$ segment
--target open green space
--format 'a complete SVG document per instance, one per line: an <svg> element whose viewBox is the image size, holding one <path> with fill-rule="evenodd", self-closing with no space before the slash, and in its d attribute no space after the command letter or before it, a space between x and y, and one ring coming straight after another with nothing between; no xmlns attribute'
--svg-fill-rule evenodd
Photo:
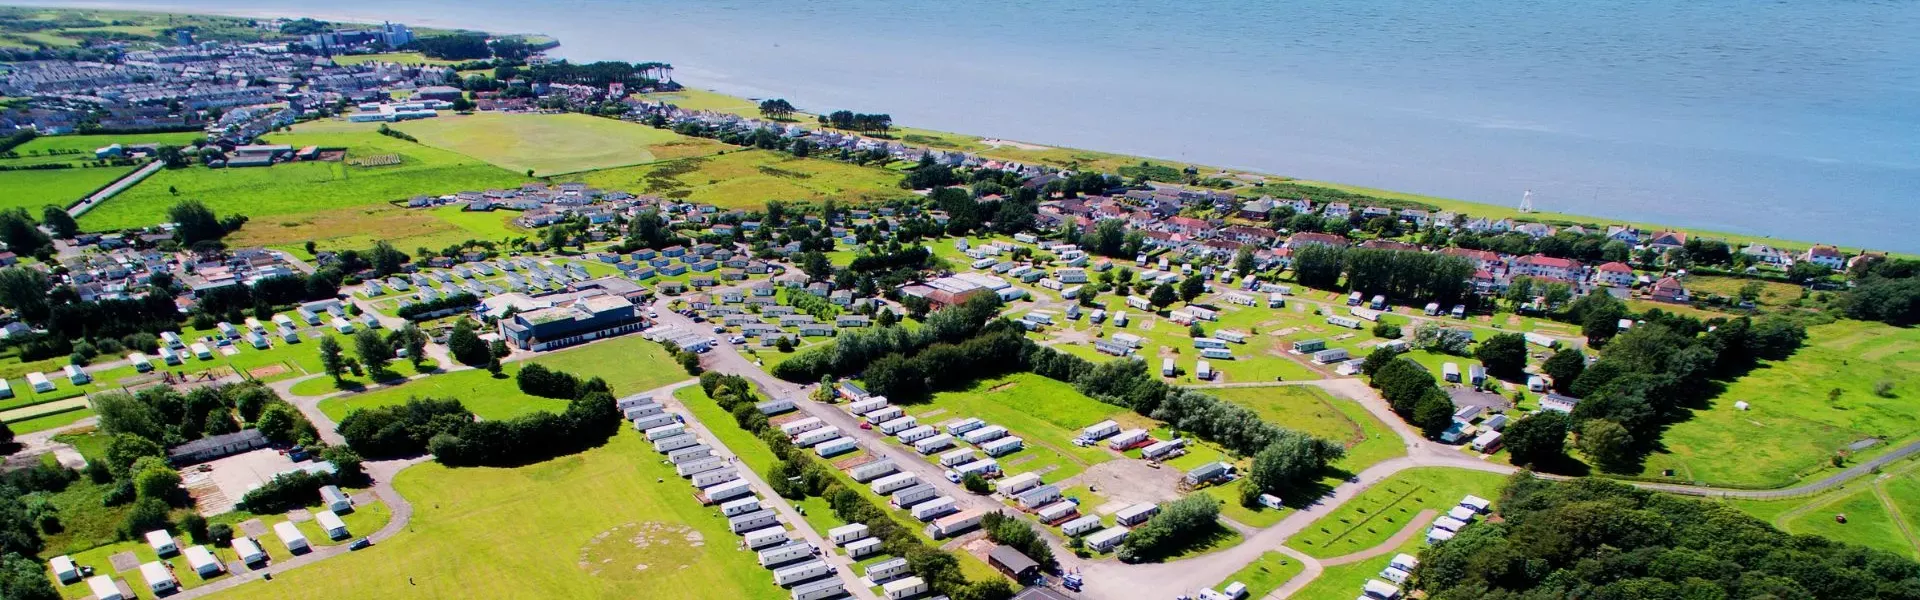
<svg viewBox="0 0 1920 600"><path fill-rule="evenodd" d="M742 150L711 156L678 159L643 165L572 174L559 179L580 182L603 189L620 190L715 205L723 208L760 209L770 200L816 202L831 198L844 204L915 198L911 192L898 188L901 177L897 172L824 159L798 158L785 153L765 150Z"/></svg>
<svg viewBox="0 0 1920 600"><path fill-rule="evenodd" d="M1369 580L1377 578L1396 554L1405 553L1416 555L1426 546L1424 536L1417 536L1391 551L1362 561L1328 567L1311 583L1291 596L1291 600L1348 600L1358 597L1365 597L1361 592L1362 586Z"/></svg>
<svg viewBox="0 0 1920 600"><path fill-rule="evenodd" d="M514 172L533 171L536 176L546 176L713 154L732 147L713 140L679 135L671 131L618 120L573 113L553 114L514 114L489 112L466 115L450 115L404 123L395 127L431 146L469 156Z"/></svg>
<svg viewBox="0 0 1920 600"><path fill-rule="evenodd" d="M1233 582L1239 582L1247 586L1247 598L1262 598L1305 570L1305 564L1277 551L1270 551L1263 554L1257 559L1212 588L1218 592Z"/></svg>
<svg viewBox="0 0 1920 600"><path fill-rule="evenodd" d="M95 134L40 136L12 149L19 158L0 158L0 165L13 164L9 161L27 160L36 157L66 157L84 162L95 160L95 150L118 143L127 146L146 144L157 144L183 146L205 138L206 134L196 131L183 132L147 133L105 133Z"/></svg>
<svg viewBox="0 0 1920 600"><path fill-rule="evenodd" d="M1853 481L1832 490L1811 496L1777 500L1724 500L1724 502L1789 533L1818 535L1835 540L1883 550L1908 557L1920 556L1920 542L1909 535L1920 531L1920 485L1920 463L1906 461L1883 473Z"/></svg>
<svg viewBox="0 0 1920 600"><path fill-rule="evenodd" d="M728 598L778 600L788 596L738 543L714 509L697 504L690 487L633 432L625 429L604 447L519 468L450 468L431 462L404 470L393 482L398 492L411 501L416 512L407 530L376 546L283 573L270 582L251 582L215 597L225 599L452 597L473 598Z"/></svg>
<svg viewBox="0 0 1920 600"><path fill-rule="evenodd" d="M907 412L923 424L934 425L973 417L1004 427L1024 440L1024 450L998 458L1005 473L1037 472L1048 482L1056 482L1076 475L1089 466L1113 459L1115 455L1103 446L1079 447L1072 443L1082 428L1109 419L1123 422L1123 427L1148 425L1147 420L1123 409L1102 403L1082 395L1070 385L1030 373L1020 373L1005 377L978 381L968 390L936 394L931 402L907 406Z"/></svg>
<svg viewBox="0 0 1920 600"><path fill-rule="evenodd" d="M484 370L463 370L433 376L359 394L330 398L319 403L321 410L336 422L356 409L401 404L412 398L456 398L477 415L487 419L504 419L540 411L556 412L565 408L565 401L532 397L520 392L513 377L528 361L517 361L504 364L503 376L497 378ZM529 360L550 368L571 373L583 379L594 377L604 377L617 396L631 394L663 386L688 377L666 354L660 346L637 335L629 335L545 354Z"/></svg>
<svg viewBox="0 0 1920 600"><path fill-rule="evenodd" d="M92 167L80 168L0 171L0 188L7 192L0 195L0 209L25 208L37 221L43 206L52 205L64 208L81 200L133 171L132 167Z"/></svg>
<svg viewBox="0 0 1920 600"><path fill-rule="evenodd" d="M244 214L254 218L242 231L255 228L298 227L301 215L337 209L375 206L415 196L516 186L525 181L524 177L459 154L370 132L305 133L302 126L295 126L295 133L273 134L262 143L347 149L347 160L283 163L268 167L214 169L198 166L164 170L81 216L82 228L95 231L147 226L162 220L167 209L181 200L196 198L221 215ZM399 156L399 164L376 166L354 166L353 159L377 156Z"/></svg>
<svg viewBox="0 0 1920 600"><path fill-rule="evenodd" d="M1347 446L1348 455L1334 466L1356 473L1386 459L1404 455L1405 449L1397 435L1357 402L1334 397L1320 388L1305 385L1246 388L1229 388L1206 390L1210 394L1253 410L1268 422L1328 439L1339 441Z"/></svg>
<svg viewBox="0 0 1920 600"><path fill-rule="evenodd" d="M1833 469L1829 460L1852 445L1870 438L1879 439L1850 460L1902 445L1920 434L1920 405L1912 401L1920 392L1920 329L1898 328L1873 322L1843 321L1809 328L1807 344L1788 360L1767 362L1729 385L1711 404L1667 429L1661 440L1665 448L1649 457L1643 477L1730 487L1779 488ZM1736 401L1748 402L1749 410L1737 410ZM1668 468L1676 472L1673 478L1661 477Z"/></svg>
<svg viewBox="0 0 1920 600"><path fill-rule="evenodd" d="M1410 469L1400 472L1374 485L1309 526L1287 544L1315 558L1332 558L1370 549L1383 543L1407 526L1421 510L1432 509L1443 513L1469 494L1491 499L1497 498L1506 477L1495 473L1438 467Z"/></svg>

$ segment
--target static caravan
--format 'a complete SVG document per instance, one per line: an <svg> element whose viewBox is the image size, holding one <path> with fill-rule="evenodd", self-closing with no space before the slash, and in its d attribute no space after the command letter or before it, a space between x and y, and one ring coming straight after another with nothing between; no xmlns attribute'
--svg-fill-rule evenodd
<svg viewBox="0 0 1920 600"><path fill-rule="evenodd" d="M1035 510L1035 516L1044 523L1055 523L1076 515L1078 506L1073 502L1064 500L1047 505Z"/></svg>
<svg viewBox="0 0 1920 600"><path fill-rule="evenodd" d="M186 548L183 553L192 569L203 578L211 577L221 572L222 566L219 560L204 546L197 545Z"/></svg>
<svg viewBox="0 0 1920 600"><path fill-rule="evenodd" d="M213 357L213 352L208 346L203 343L196 342L191 344L190 348L194 356L201 360L211 360Z"/></svg>
<svg viewBox="0 0 1920 600"><path fill-rule="evenodd" d="M1312 339L1308 340L1301 340L1293 342L1292 347L1294 352L1299 353L1311 353L1320 351L1326 349L1327 345L1325 341L1321 339Z"/></svg>
<svg viewBox="0 0 1920 600"><path fill-rule="evenodd" d="M1032 510L1060 500L1062 496L1058 487L1053 485L1043 485L1021 493L1018 497L1018 504L1022 509Z"/></svg>
<svg viewBox="0 0 1920 600"><path fill-rule="evenodd" d="M1205 358L1219 360L1233 360L1234 356L1231 351L1223 348L1205 348L1200 350L1200 355Z"/></svg>
<svg viewBox="0 0 1920 600"><path fill-rule="evenodd" d="M882 586L885 597L889 600L902 600L914 597L926 592L930 589L928 583L920 577L912 576L888 582Z"/></svg>
<svg viewBox="0 0 1920 600"><path fill-rule="evenodd" d="M319 492L322 497L326 510L338 513L348 513L353 511L354 504L350 497L336 486L328 485L320 488Z"/></svg>
<svg viewBox="0 0 1920 600"><path fill-rule="evenodd" d="M1363 293L1359 291L1351 291L1347 300L1347 305L1352 306L1356 306L1360 305L1364 297Z"/></svg>
<svg viewBox="0 0 1920 600"><path fill-rule="evenodd" d="M676 465L675 469L677 474L682 477L688 477L698 474L723 468L728 464L726 460L718 457L709 457L704 459Z"/></svg>
<svg viewBox="0 0 1920 600"><path fill-rule="evenodd" d="M330 326L342 334L350 334L354 332L354 327L352 323L343 318L335 317L330 320Z"/></svg>
<svg viewBox="0 0 1920 600"><path fill-rule="evenodd" d="M1476 386L1484 383L1487 377L1485 368L1481 365L1477 364L1473 364L1468 366L1468 383Z"/></svg>
<svg viewBox="0 0 1920 600"><path fill-rule="evenodd" d="M1088 536L1085 540L1085 546L1096 552L1104 552L1111 551L1125 541L1129 530L1123 527L1116 526L1101 530Z"/></svg>
<svg viewBox="0 0 1920 600"><path fill-rule="evenodd" d="M1124 311L1116 311L1113 320L1114 326L1123 328L1127 326L1128 322L1128 314Z"/></svg>
<svg viewBox="0 0 1920 600"><path fill-rule="evenodd" d="M53 558L49 563L51 568L59 582L63 585L74 583L81 579L81 574L74 562L69 556L64 555Z"/></svg>
<svg viewBox="0 0 1920 600"><path fill-rule="evenodd" d="M625 419L631 421L650 416L662 413L664 412L664 406L657 403L647 403L620 408L624 414Z"/></svg>
<svg viewBox="0 0 1920 600"><path fill-rule="evenodd" d="M1215 332L1215 337L1224 341L1244 344L1249 336L1247 333L1231 330L1220 330Z"/></svg>
<svg viewBox="0 0 1920 600"><path fill-rule="evenodd" d="M780 427L783 434L790 436L803 432L824 427L827 425L818 418L809 417L782 424Z"/></svg>
<svg viewBox="0 0 1920 600"><path fill-rule="evenodd" d="M1314 352L1312 360L1318 364L1324 365L1347 360L1351 357L1349 350L1342 348L1331 348Z"/></svg>
<svg viewBox="0 0 1920 600"><path fill-rule="evenodd" d="M1173 377L1177 375L1177 363L1172 357L1163 358L1161 370L1162 377Z"/></svg>
<svg viewBox="0 0 1920 600"><path fill-rule="evenodd" d="M167 566L159 561L153 561L140 565L139 570L143 578L150 589L155 595L163 595L178 590L179 583Z"/></svg>
<svg viewBox="0 0 1920 600"><path fill-rule="evenodd" d="M126 600L126 596L122 595L116 582L109 575L97 575L87 580L87 586L96 600Z"/></svg>
<svg viewBox="0 0 1920 600"><path fill-rule="evenodd" d="M770 416L791 411L796 409L794 401L790 399L776 399L756 404L756 408L761 414Z"/></svg>
<svg viewBox="0 0 1920 600"><path fill-rule="evenodd" d="M1214 376L1214 372L1209 361L1203 360L1197 361L1195 373L1197 378L1201 380L1212 380Z"/></svg>
<svg viewBox="0 0 1920 600"><path fill-rule="evenodd" d="M306 538L292 522L281 522L274 525L273 530L276 536L291 553L299 554L310 550L310 546Z"/></svg>
<svg viewBox="0 0 1920 600"><path fill-rule="evenodd" d="M913 486L894 492L890 500L893 506L899 508L908 508L933 498L939 495L938 491L932 486L927 484L918 484Z"/></svg>
<svg viewBox="0 0 1920 600"><path fill-rule="evenodd" d="M70 364L63 367L65 376L74 385L84 385L92 381L91 377L82 369L79 366Z"/></svg>
<svg viewBox="0 0 1920 600"><path fill-rule="evenodd" d="M1084 428L1078 438L1089 443L1107 438L1120 433L1120 428L1118 422L1111 420L1106 420Z"/></svg>
<svg viewBox="0 0 1920 600"><path fill-rule="evenodd" d="M27 379L32 389L37 393L45 393L53 391L57 386L41 372L32 372L27 374Z"/></svg>
<svg viewBox="0 0 1920 600"><path fill-rule="evenodd" d="M879 460L856 466L849 470L849 474L854 480L864 483L899 471L897 467L891 460Z"/></svg>
<svg viewBox="0 0 1920 600"><path fill-rule="evenodd" d="M707 504L719 503L747 496L753 494L750 484L744 480L734 480L701 489L700 495L705 498Z"/></svg>
<svg viewBox="0 0 1920 600"><path fill-rule="evenodd" d="M954 438L946 434L940 434L913 442L916 451L923 455L929 455L942 450L952 447L954 444Z"/></svg>
<svg viewBox="0 0 1920 600"><path fill-rule="evenodd" d="M940 434L938 430L930 426L922 425L916 425L916 426L901 430L893 434L903 443L914 443L946 434Z"/></svg>
<svg viewBox="0 0 1920 600"><path fill-rule="evenodd" d="M1362 321L1356 318L1339 316L1330 316L1326 318L1326 323L1339 327L1354 329L1362 329Z"/></svg>
<svg viewBox="0 0 1920 600"><path fill-rule="evenodd" d="M918 425L917 419L910 416L904 416L898 418L883 422L878 425L877 429L886 434L891 435Z"/></svg>
<svg viewBox="0 0 1920 600"><path fill-rule="evenodd" d="M1453 532L1435 528L1430 528L1427 532L1426 539L1429 544L1435 544L1452 539L1456 534Z"/></svg>
<svg viewBox="0 0 1920 600"><path fill-rule="evenodd" d="M1127 526L1136 526L1147 521L1159 512L1159 507L1151 503L1140 503L1124 508L1114 514L1116 523Z"/></svg>
<svg viewBox="0 0 1920 600"><path fill-rule="evenodd" d="M1132 429L1113 434L1113 437L1107 442L1110 448L1116 450L1124 450L1144 441L1148 438L1148 430L1144 429Z"/></svg>
<svg viewBox="0 0 1920 600"><path fill-rule="evenodd" d="M1558 341L1551 337L1542 334L1534 333L1523 333L1523 337L1527 343L1548 348L1554 348L1558 345Z"/></svg>
<svg viewBox="0 0 1920 600"><path fill-rule="evenodd" d="M1431 302L1425 305L1423 312L1427 316L1437 316L1442 312L1441 305L1437 302Z"/></svg>
<svg viewBox="0 0 1920 600"><path fill-rule="evenodd" d="M145 540L158 556L166 557L177 553L178 549L172 536L164 530L156 530L145 533Z"/></svg>
<svg viewBox="0 0 1920 600"><path fill-rule="evenodd" d="M793 437L792 442L795 446L806 448L841 437L840 432L835 426L807 431Z"/></svg>
<svg viewBox="0 0 1920 600"><path fill-rule="evenodd" d="M736 534L762 529L776 524L778 520L775 511L764 509L728 518L730 531Z"/></svg>
<svg viewBox="0 0 1920 600"><path fill-rule="evenodd" d="M951 467L972 462L975 460L975 450L967 448L953 450L939 455L939 464L944 467Z"/></svg>
<svg viewBox="0 0 1920 600"><path fill-rule="evenodd" d="M944 516L957 510L957 503L953 498L943 496L925 500L914 505L911 510L914 517L921 521L929 521Z"/></svg>
<svg viewBox="0 0 1920 600"><path fill-rule="evenodd" d="M1213 348L1227 348L1227 342L1223 340L1215 338L1204 338L1193 338L1192 342L1194 347L1202 349Z"/></svg>
<svg viewBox="0 0 1920 600"><path fill-rule="evenodd" d="M1458 364L1451 362L1445 362L1442 366L1443 381L1450 383L1459 383L1462 381L1461 376L1461 372Z"/></svg>
<svg viewBox="0 0 1920 600"><path fill-rule="evenodd" d="M1267 304L1268 308L1280 308L1285 307L1285 298L1283 294L1276 292L1268 293Z"/></svg>
<svg viewBox="0 0 1920 600"><path fill-rule="evenodd" d="M862 415L889 405L889 401L883 397L871 397L848 404L848 411L855 415Z"/></svg>
<svg viewBox="0 0 1920 600"><path fill-rule="evenodd" d="M284 329L280 331L280 335L283 341L290 343L298 343L301 341L297 330L291 329Z"/></svg>
<svg viewBox="0 0 1920 600"><path fill-rule="evenodd" d="M712 456L712 448L704 444L697 444L667 453L667 457L670 463L677 465Z"/></svg>
<svg viewBox="0 0 1920 600"><path fill-rule="evenodd" d="M1182 437L1169 440L1157 442L1142 449L1141 457L1146 459L1155 460L1175 456L1183 449L1187 442Z"/></svg>
<svg viewBox="0 0 1920 600"><path fill-rule="evenodd" d="M165 347L175 348L177 349L185 347L185 341L175 332L163 332L161 336L165 343Z"/></svg>
<svg viewBox="0 0 1920 600"><path fill-rule="evenodd" d="M270 345L269 340L264 336L258 333L250 332L244 336L251 346L257 349L267 349Z"/></svg>
<svg viewBox="0 0 1920 600"><path fill-rule="evenodd" d="M1407 571L1411 571L1418 566L1420 561L1415 556L1404 553L1395 555L1390 561L1388 566Z"/></svg>
<svg viewBox="0 0 1920 600"><path fill-rule="evenodd" d="M793 587L791 594L791 600L821 600L846 595L844 583L836 577Z"/></svg>
<svg viewBox="0 0 1920 600"><path fill-rule="evenodd" d="M235 326L228 322L223 321L216 324L216 328L223 337L231 339L239 336L239 330Z"/></svg>
<svg viewBox="0 0 1920 600"><path fill-rule="evenodd" d="M785 544L760 550L757 555L759 564L764 567L770 567L813 556L813 547L805 542L791 541Z"/></svg>
<svg viewBox="0 0 1920 600"><path fill-rule="evenodd" d="M330 539L339 540L348 537L350 533L345 523L336 513L329 511L318 511L313 513L316 522Z"/></svg>
<svg viewBox="0 0 1920 600"><path fill-rule="evenodd" d="M128 355L128 359L135 367L137 372L144 373L152 371L154 368L152 362L145 354L139 352L135 352Z"/></svg>
<svg viewBox="0 0 1920 600"><path fill-rule="evenodd" d="M1035 473L1028 472L1004 479L998 483L996 491L1001 494L1011 496L1041 485L1041 476Z"/></svg>
<svg viewBox="0 0 1920 600"><path fill-rule="evenodd" d="M3 378L0 378L0 399L14 398L14 394L9 381Z"/></svg>
<svg viewBox="0 0 1920 600"><path fill-rule="evenodd" d="M1023 440L1018 437L1005 437L990 441L980 446L981 450L989 456L996 457L1003 456L1023 449Z"/></svg>
<svg viewBox="0 0 1920 600"><path fill-rule="evenodd" d="M651 396L631 396L617 400L617 409L624 411L632 408L656 403L655 399Z"/></svg>
<svg viewBox="0 0 1920 600"><path fill-rule="evenodd" d="M962 437L967 443L977 445L989 441L1004 437L1008 434L1008 430L1001 426L995 425L991 425L965 433Z"/></svg>
<svg viewBox="0 0 1920 600"><path fill-rule="evenodd" d="M969 510L942 518L929 525L925 533L935 539L941 539L955 535L978 526L984 516L984 512L979 510Z"/></svg>
<svg viewBox="0 0 1920 600"><path fill-rule="evenodd" d="M1475 437L1471 444L1473 450L1485 453L1489 453L1498 449L1502 435L1499 431L1488 430Z"/></svg>
<svg viewBox="0 0 1920 600"><path fill-rule="evenodd" d="M983 420L976 418L969 418L950 424L945 427L946 434L957 436L985 426L986 424Z"/></svg>
<svg viewBox="0 0 1920 600"><path fill-rule="evenodd" d="M758 498L751 497L747 497L726 502L721 504L722 516L731 517L761 510L761 506Z"/></svg>
<svg viewBox="0 0 1920 600"><path fill-rule="evenodd" d="M688 433L688 429L684 423L672 423L647 429L643 432L646 440L653 441L684 435Z"/></svg>
<svg viewBox="0 0 1920 600"><path fill-rule="evenodd" d="M1139 310L1148 311L1152 310L1153 306L1150 300L1144 296L1131 295L1126 298L1125 302L1128 307Z"/></svg>
<svg viewBox="0 0 1920 600"><path fill-rule="evenodd" d="M679 421L678 417L671 413L660 413L640 418L633 421L635 429L642 432L658 427L678 423Z"/></svg>
<svg viewBox="0 0 1920 600"><path fill-rule="evenodd" d="M954 472L963 477L970 474L978 474L984 476L992 476L1000 473L999 463L995 459L987 458L960 465L954 468Z"/></svg>
<svg viewBox="0 0 1920 600"><path fill-rule="evenodd" d="M1063 534L1071 537L1081 535L1099 529L1102 525L1101 518L1097 515L1084 515L1060 525Z"/></svg>
<svg viewBox="0 0 1920 600"><path fill-rule="evenodd" d="M1397 586L1378 580L1368 580L1363 586L1363 597L1374 598L1385 600L1395 600L1401 596L1401 590Z"/></svg>
<svg viewBox="0 0 1920 600"><path fill-rule="evenodd" d="M817 445L814 450L818 456L825 458L852 451L858 447L857 441L853 438L849 437L841 437Z"/></svg>
<svg viewBox="0 0 1920 600"><path fill-rule="evenodd" d="M729 468L721 468L694 474L690 479L691 484L697 487L708 487L740 479L737 469Z"/></svg>
<svg viewBox="0 0 1920 600"><path fill-rule="evenodd" d="M232 548L243 564L254 565L267 560L268 556L255 541L247 537L237 537L232 540Z"/></svg>
<svg viewBox="0 0 1920 600"><path fill-rule="evenodd" d="M863 576L874 582L884 581L903 575L911 574L908 561L905 557L898 557L874 563L864 568Z"/></svg>
<svg viewBox="0 0 1920 600"><path fill-rule="evenodd" d="M789 538L785 527L775 526L749 532L743 535L743 541L749 549L759 549L787 542Z"/></svg>
<svg viewBox="0 0 1920 600"><path fill-rule="evenodd" d="M777 585L786 586L813 579L832 573L833 569L828 563L817 559L778 569L774 573L774 579Z"/></svg>
<svg viewBox="0 0 1920 600"><path fill-rule="evenodd" d="M850 558L858 559L870 555L878 553L882 549L883 543L879 538L868 537L849 543L843 548Z"/></svg>
<svg viewBox="0 0 1920 600"><path fill-rule="evenodd" d="M877 424L902 417L905 414L903 409L897 406L886 406L868 412L861 416L870 424Z"/></svg>
<svg viewBox="0 0 1920 600"><path fill-rule="evenodd" d="M827 536L835 545L843 545L857 540L866 538L870 535L868 526L859 522L830 529Z"/></svg>
<svg viewBox="0 0 1920 600"><path fill-rule="evenodd" d="M871 490L875 493L883 496L919 483L917 476L911 473L902 472L887 476L874 481L870 485Z"/></svg>

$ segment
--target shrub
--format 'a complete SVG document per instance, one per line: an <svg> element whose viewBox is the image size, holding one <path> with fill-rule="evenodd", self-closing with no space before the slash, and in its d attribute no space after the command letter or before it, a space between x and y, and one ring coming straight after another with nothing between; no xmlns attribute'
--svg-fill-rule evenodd
<svg viewBox="0 0 1920 600"><path fill-rule="evenodd" d="M244 496L240 504L245 510L258 514L277 513L303 507L317 500L320 488L334 483L330 477L306 471L294 471L277 476Z"/></svg>

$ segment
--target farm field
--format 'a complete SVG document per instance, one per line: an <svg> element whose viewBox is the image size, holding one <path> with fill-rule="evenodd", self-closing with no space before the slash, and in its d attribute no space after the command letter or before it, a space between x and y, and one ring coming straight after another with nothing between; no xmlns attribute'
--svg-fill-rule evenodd
<svg viewBox="0 0 1920 600"><path fill-rule="evenodd" d="M411 209L385 204L375 204L265 219L253 221L225 239L232 245L273 247L305 259L313 258L305 249L305 242L314 241L318 251L372 248L376 241L387 241L408 254L421 247L437 249L471 240L502 240L529 234L510 221L520 213L509 211L470 212L461 210L459 206L446 206L427 209Z"/></svg>
<svg viewBox="0 0 1920 600"><path fill-rule="evenodd" d="M623 428L605 447L518 468L450 468L431 462L402 471L393 484L416 508L409 530L368 550L346 554L282 574L272 582L251 582L215 597L223 600L361 597L566 598L728 598L776 600L788 597L738 544L714 509L698 506L689 487L632 431Z"/></svg>
<svg viewBox="0 0 1920 600"><path fill-rule="evenodd" d="M168 208L182 199L198 199L220 215L243 214L253 218L246 228L298 227L302 215L338 209L380 205L418 195L437 194L520 185L526 178L462 155L369 132L304 133L308 126L300 125L292 133L271 135L264 143L347 148L347 161L285 163L269 167L218 169L195 167L162 171L81 216L82 229L96 231L145 226L160 221ZM348 161L374 156L399 156L400 164L381 166L352 166Z"/></svg>
<svg viewBox="0 0 1920 600"><path fill-rule="evenodd" d="M600 189L620 190L718 206L724 209L760 209L770 200L817 202L830 197L845 205L915 197L911 192L898 188L901 176L895 171L822 159L799 158L768 150L741 150L710 156L678 159L645 165L579 173L558 178L563 181L578 181Z"/></svg>
<svg viewBox="0 0 1920 600"><path fill-rule="evenodd" d="M0 196L0 209L23 208L38 221L43 206L52 205L64 208L84 198L133 171L134 167L91 167L84 168L0 171L0 188L7 192Z"/></svg>
<svg viewBox="0 0 1920 600"><path fill-rule="evenodd" d="M145 144L186 145L206 137L204 133L196 131L163 133L105 133L97 134L40 136L13 149L20 158L0 158L0 165L11 164L10 161L30 159L36 157L67 157L71 160L93 161L95 150L114 144L131 145Z"/></svg>
<svg viewBox="0 0 1920 600"><path fill-rule="evenodd" d="M1322 437L1343 442L1347 448L1347 456L1333 465L1337 468L1356 473L1384 460L1404 455L1405 449L1397 435L1386 425L1356 402L1335 397L1319 388L1308 386L1280 386L1276 387L1211 389L1204 392L1251 409L1267 421Z"/></svg>
<svg viewBox="0 0 1920 600"><path fill-rule="evenodd" d="M555 114L514 114L487 112L468 115L452 115L403 123L395 127L430 146L469 156L514 172L532 171L539 177L713 154L733 147L714 140L679 135L671 131L628 122L575 113Z"/></svg>
<svg viewBox="0 0 1920 600"><path fill-rule="evenodd" d="M1400 472L1366 490L1288 541L1288 545L1316 558L1331 558L1369 549L1385 542L1401 530L1423 509L1433 509L1443 513L1469 494L1489 499L1497 499L1506 477L1495 473L1448 468L1418 468Z"/></svg>
<svg viewBox="0 0 1920 600"><path fill-rule="evenodd" d="M1642 476L1657 479L1666 468L1676 471L1672 480L1721 486L1767 488L1785 486L1831 469L1829 457L1871 437L1881 441L1857 453L1855 459L1904 444L1920 432L1920 406L1910 401L1920 390L1920 331L1861 321L1842 321L1809 328L1807 344L1786 361L1768 362L1731 384L1706 408L1695 410L1691 417L1670 427L1662 438L1665 449L1650 456ZM1750 409L1742 412L1733 407L1734 401L1748 401ZM1743 449L1737 457L1729 457L1723 450L1734 447ZM1875 386L1886 383L1886 395L1876 393Z"/></svg>
<svg viewBox="0 0 1920 600"><path fill-rule="evenodd" d="M456 398L477 415L489 419L503 419L539 411L558 411L565 408L565 400L532 397L520 392L513 377L527 361L505 363L502 377L495 379L488 371L475 369L451 372L365 393L327 399L320 403L321 410L337 422L355 409L400 404L414 397ZM542 355L532 360L547 367L568 372L585 379L597 376L606 379L616 396L631 394L666 385L689 377L658 346L638 335L629 335Z"/></svg>

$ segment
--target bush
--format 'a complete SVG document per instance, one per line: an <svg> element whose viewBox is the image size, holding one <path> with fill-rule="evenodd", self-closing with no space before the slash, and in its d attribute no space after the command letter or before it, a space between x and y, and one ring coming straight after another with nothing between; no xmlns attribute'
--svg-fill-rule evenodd
<svg viewBox="0 0 1920 600"><path fill-rule="evenodd" d="M465 309L479 304L479 299L472 294L462 292L428 301L412 303L401 307L395 311L396 316L409 320L415 320L429 314L451 309Z"/></svg>
<svg viewBox="0 0 1920 600"><path fill-rule="evenodd" d="M178 525L179 530L188 535L195 544L206 544L213 543L211 533L206 519L197 513L189 513L181 518Z"/></svg>
<svg viewBox="0 0 1920 600"><path fill-rule="evenodd" d="M335 483L330 477L306 471L283 473L243 496L239 506L250 512L258 514L278 513L303 507L317 501L320 488Z"/></svg>
<svg viewBox="0 0 1920 600"><path fill-rule="evenodd" d="M206 543L220 547L226 547L230 545L234 536L233 528L228 524L224 523L219 523L213 525L208 528L208 539Z"/></svg>
<svg viewBox="0 0 1920 600"><path fill-rule="evenodd" d="M402 405L356 410L341 421L338 429L350 447L363 457L386 458L413 456L426 452L429 440L436 434L472 422L474 415L455 399L413 399Z"/></svg>
<svg viewBox="0 0 1920 600"><path fill-rule="evenodd" d="M1133 562L1158 560L1174 553L1191 543L1210 528L1216 527L1221 505L1219 500L1204 494L1193 494L1164 506L1161 512L1131 532L1118 553L1123 562Z"/></svg>
<svg viewBox="0 0 1920 600"><path fill-rule="evenodd" d="M134 503L123 520L120 532L123 538L131 540L138 539L149 531L166 529L170 524L169 518L170 506L165 502L156 498L144 498Z"/></svg>
<svg viewBox="0 0 1920 600"><path fill-rule="evenodd" d="M968 473L962 480L963 488L970 492L983 495L992 492L992 485L983 477L977 473Z"/></svg>
<svg viewBox="0 0 1920 600"><path fill-rule="evenodd" d="M515 378L519 388L522 392L538 397L570 399L576 397L580 383L578 378L568 373L549 369L537 363L530 363L521 369Z"/></svg>
<svg viewBox="0 0 1920 600"><path fill-rule="evenodd" d="M1392 339L1397 339L1403 336L1402 328L1398 325L1381 321L1372 327L1372 334L1377 337Z"/></svg>

